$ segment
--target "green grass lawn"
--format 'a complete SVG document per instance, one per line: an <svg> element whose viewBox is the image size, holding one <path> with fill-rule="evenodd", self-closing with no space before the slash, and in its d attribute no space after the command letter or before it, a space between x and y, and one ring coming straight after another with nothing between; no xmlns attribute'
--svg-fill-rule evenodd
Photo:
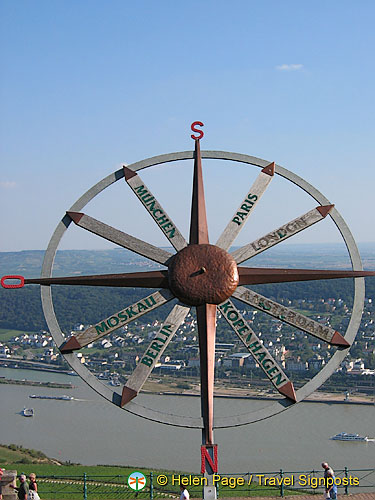
<svg viewBox="0 0 375 500"><path fill-rule="evenodd" d="M37 475L38 491L42 500L83 500L85 489L88 500L145 499L150 497L150 475L153 475L154 498L178 498L180 493L178 478L189 477L189 473L143 468L136 466L111 466L101 465L91 466L64 463L60 465L37 450L28 450L11 444L12 450L8 446L0 445L0 467L10 470L16 470L17 474L24 473L28 476L32 472ZM219 484L220 497L276 496L280 494L281 489L261 486L255 481L249 486L247 476L244 476L244 484L231 488L227 485ZM145 488L137 493L128 487L128 476L135 471L141 472L146 476L147 483ZM202 485L187 486L191 498L202 498ZM168 480L167 485L159 486L157 477L161 474L167 476ZM191 478L201 478L201 474L191 474ZM295 491L289 493L286 489L285 494L299 494ZM44 463L39 461L44 459Z"/></svg>
<svg viewBox="0 0 375 500"><path fill-rule="evenodd" d="M37 332L26 332L24 331L0 328L0 340L1 342L5 342L12 338L21 334L27 333L28 334L34 334Z"/></svg>

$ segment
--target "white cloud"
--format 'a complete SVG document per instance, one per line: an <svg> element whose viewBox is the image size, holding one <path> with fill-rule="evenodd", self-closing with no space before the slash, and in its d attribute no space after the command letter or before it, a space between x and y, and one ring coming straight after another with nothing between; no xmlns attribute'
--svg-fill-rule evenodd
<svg viewBox="0 0 375 500"><path fill-rule="evenodd" d="M303 66L302 64L281 64L283 65L276 66L276 69L280 71L295 71L300 70L304 67Z"/></svg>
<svg viewBox="0 0 375 500"><path fill-rule="evenodd" d="M0 188L7 189L11 189L15 187L16 186L16 182L12 181L0 181Z"/></svg>

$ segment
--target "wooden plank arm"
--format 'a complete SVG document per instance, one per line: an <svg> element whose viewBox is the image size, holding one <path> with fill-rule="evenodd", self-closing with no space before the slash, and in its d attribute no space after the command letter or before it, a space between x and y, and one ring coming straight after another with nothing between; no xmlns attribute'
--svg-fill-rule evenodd
<svg viewBox="0 0 375 500"><path fill-rule="evenodd" d="M67 213L76 225L111 242L161 264L167 265L168 261L174 255L166 251L143 241L110 226L83 213L73 212L68 211Z"/></svg>
<svg viewBox="0 0 375 500"><path fill-rule="evenodd" d="M231 254L237 264L239 264L259 254L277 244L306 229L316 223L324 219L335 205L328 205L326 206L319 206L304 214L294 219L256 240L238 249Z"/></svg>
<svg viewBox="0 0 375 500"><path fill-rule="evenodd" d="M117 329L137 319L150 311L159 307L174 298L173 294L167 290L164 290L155 292L148 296L127 307L107 318L88 328L84 331L76 335L71 337L59 347L61 353L68 353L79 349L105 336L110 334Z"/></svg>
<svg viewBox="0 0 375 500"><path fill-rule="evenodd" d="M125 166L123 167L125 180L130 187L161 230L168 239L174 248L178 251L187 246L187 242L168 215L137 173Z"/></svg>
<svg viewBox="0 0 375 500"><path fill-rule="evenodd" d="M250 290L251 289L241 286L236 289L232 296L253 307L262 312L264 312L283 322L299 329L313 336L333 345L340 347L350 347L350 345L340 333L331 328L321 324L314 320L294 311L287 307Z"/></svg>
<svg viewBox="0 0 375 500"><path fill-rule="evenodd" d="M255 207L266 190L274 176L275 168L275 164L274 162L263 168L239 207L229 222L216 243L216 245L225 250L228 250L244 226L250 216L253 212Z"/></svg>
<svg viewBox="0 0 375 500"><path fill-rule="evenodd" d="M155 337L151 342L137 366L127 381L122 392L121 406L123 406L133 399L139 393L150 374L169 344L176 332L183 322L190 309L191 308L180 304L176 304L163 323Z"/></svg>
<svg viewBox="0 0 375 500"><path fill-rule="evenodd" d="M262 370L277 390L293 402L296 402L296 396L293 384L286 375L282 369L266 348L234 305L230 299L219 306L219 309L228 323Z"/></svg>

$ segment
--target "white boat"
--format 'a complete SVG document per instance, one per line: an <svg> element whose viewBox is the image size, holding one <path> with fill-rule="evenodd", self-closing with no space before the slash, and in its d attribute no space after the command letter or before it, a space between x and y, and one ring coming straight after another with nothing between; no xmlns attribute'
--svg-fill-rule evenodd
<svg viewBox="0 0 375 500"><path fill-rule="evenodd" d="M34 409L32 408L28 408L24 407L24 409L22 411L22 415L26 417L33 417L34 415Z"/></svg>
<svg viewBox="0 0 375 500"><path fill-rule="evenodd" d="M338 434L335 434L337 435L331 437L330 439L334 440L349 441L367 441L370 439L366 436L361 436L358 434L353 434L342 432Z"/></svg>
<svg viewBox="0 0 375 500"><path fill-rule="evenodd" d="M34 395L29 395L29 397L35 399L35 398L39 399L58 400L71 401L75 399L73 398L75 397L66 395L58 396L39 395L32 394Z"/></svg>

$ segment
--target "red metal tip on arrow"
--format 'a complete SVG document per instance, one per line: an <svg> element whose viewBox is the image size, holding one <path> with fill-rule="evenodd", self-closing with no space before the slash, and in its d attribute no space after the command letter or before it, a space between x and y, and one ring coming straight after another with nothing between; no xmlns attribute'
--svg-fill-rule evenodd
<svg viewBox="0 0 375 500"><path fill-rule="evenodd" d="M296 403L296 396L294 388L293 383L289 381L281 387L277 389L281 394L285 396L289 399L294 403Z"/></svg>
<svg viewBox="0 0 375 500"><path fill-rule="evenodd" d="M262 169L262 172L267 174L271 176L273 176L275 172L275 162L272 162L267 166Z"/></svg>
<svg viewBox="0 0 375 500"><path fill-rule="evenodd" d="M134 171L125 166L123 166L123 169L126 182L127 181L133 177L137 175Z"/></svg>
<svg viewBox="0 0 375 500"><path fill-rule="evenodd" d="M134 390L125 386L124 386L122 391L121 406L122 407L132 400L134 398L137 396L137 392Z"/></svg>
<svg viewBox="0 0 375 500"><path fill-rule="evenodd" d="M77 340L75 336L71 336L66 342L61 345L59 349L62 354L66 354L79 349L82 347Z"/></svg>
<svg viewBox="0 0 375 500"><path fill-rule="evenodd" d="M83 216L85 214L77 212L67 211L66 214L72 219L74 223L78 224Z"/></svg>
<svg viewBox="0 0 375 500"><path fill-rule="evenodd" d="M323 217L326 217L331 210L333 209L334 205L335 204L330 204L332 205L320 206L316 207L316 208L320 213Z"/></svg>
<svg viewBox="0 0 375 500"><path fill-rule="evenodd" d="M333 346L334 345L342 347L350 347L350 345L340 333L336 331L333 336L330 342Z"/></svg>
<svg viewBox="0 0 375 500"><path fill-rule="evenodd" d="M6 289L10 289L21 288L24 286L25 280L23 276L17 275L6 275L1 278L1 286ZM5 281L9 279L16 279L20 280L20 283L16 284L6 284Z"/></svg>

